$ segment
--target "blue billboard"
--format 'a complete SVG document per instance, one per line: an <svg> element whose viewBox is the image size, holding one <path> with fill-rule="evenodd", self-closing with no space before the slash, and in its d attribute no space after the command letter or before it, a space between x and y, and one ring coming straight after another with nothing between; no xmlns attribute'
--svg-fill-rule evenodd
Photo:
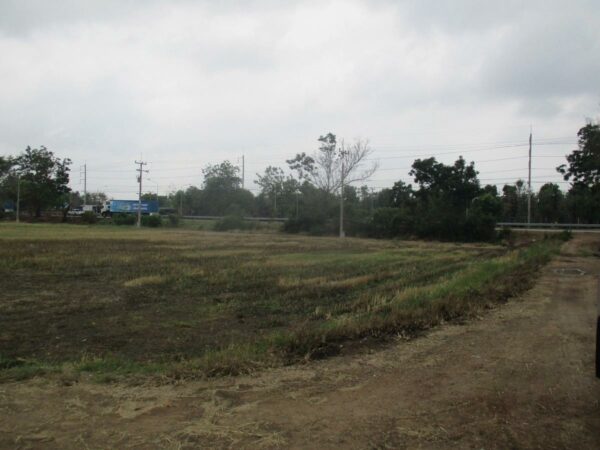
<svg viewBox="0 0 600 450"><path fill-rule="evenodd" d="M138 209L138 200L112 200L110 203L110 213L137 213ZM156 213L159 211L158 202L156 201L142 201L140 205L142 214Z"/></svg>

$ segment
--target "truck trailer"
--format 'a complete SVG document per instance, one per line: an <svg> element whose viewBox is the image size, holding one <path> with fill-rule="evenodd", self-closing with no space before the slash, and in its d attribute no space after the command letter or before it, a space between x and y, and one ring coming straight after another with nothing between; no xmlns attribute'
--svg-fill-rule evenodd
<svg viewBox="0 0 600 450"><path fill-rule="evenodd" d="M157 214L159 210L158 202L154 200L138 202L137 200L109 200L104 203L101 211L102 217L110 217L114 214L137 214L139 206L142 215Z"/></svg>

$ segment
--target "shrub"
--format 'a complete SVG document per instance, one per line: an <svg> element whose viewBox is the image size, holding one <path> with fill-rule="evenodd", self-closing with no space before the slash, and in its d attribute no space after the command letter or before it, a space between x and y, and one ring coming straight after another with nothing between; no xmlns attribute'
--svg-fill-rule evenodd
<svg viewBox="0 0 600 450"><path fill-rule="evenodd" d="M178 227L180 224L180 216L176 214L169 214L168 217L169 225L173 227Z"/></svg>
<svg viewBox="0 0 600 450"><path fill-rule="evenodd" d="M298 218L288 219L284 224L283 231L289 233L299 233L304 232L313 235L321 235L334 234L336 230L332 221L322 216L312 217L307 215L303 215Z"/></svg>
<svg viewBox="0 0 600 450"><path fill-rule="evenodd" d="M113 223L117 225L134 225L136 222L136 216L132 214L117 214L113 215Z"/></svg>
<svg viewBox="0 0 600 450"><path fill-rule="evenodd" d="M90 211L86 211L82 214L81 218L82 222L86 224L93 224L97 222L97 216L94 212Z"/></svg>
<svg viewBox="0 0 600 450"><path fill-rule="evenodd" d="M222 218L215 223L214 228L215 231L244 230L252 228L252 225L244 221L243 217L236 215L229 215Z"/></svg>
<svg viewBox="0 0 600 450"><path fill-rule="evenodd" d="M561 231L559 235L558 236L559 239L566 242L572 239L572 232L570 229L566 229L562 231Z"/></svg>
<svg viewBox="0 0 600 450"><path fill-rule="evenodd" d="M150 215L148 216L142 216L142 218L141 222L142 226L145 226L154 228L162 226L162 220L160 216L158 215Z"/></svg>
<svg viewBox="0 0 600 450"><path fill-rule="evenodd" d="M387 207L385 208L379 208L375 210L370 226L370 233L373 237L384 238L389 238L409 235L413 232L414 224L414 218L411 213L401 208L391 207Z"/></svg>

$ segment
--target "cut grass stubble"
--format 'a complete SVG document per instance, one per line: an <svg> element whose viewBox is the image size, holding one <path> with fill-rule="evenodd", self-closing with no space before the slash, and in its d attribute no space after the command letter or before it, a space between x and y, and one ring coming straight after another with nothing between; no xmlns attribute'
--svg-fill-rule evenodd
<svg viewBox="0 0 600 450"><path fill-rule="evenodd" d="M210 233L177 233L170 230L145 231L139 236L128 232L115 243L97 240L97 231L91 228L91 235L84 245L91 251L74 254L63 242L66 226L54 242L51 231L44 228L44 240L18 240L18 231L12 230L1 254L0 276L7 277L10 271L18 284L0 294L0 317L6 331L0 337L0 380L23 379L50 372L68 379L87 372L100 381L151 376L169 380L241 373L336 353L344 341L370 336L380 338L397 334L410 337L445 321L474 315L530 287L532 275L558 251L561 242L547 239L524 249L510 252L499 247L406 242L320 239L271 235L217 235ZM19 278L49 283L43 294L18 285ZM19 335L28 324L51 329L43 334ZM60 280L60 272L74 270L72 279ZM85 299L71 292L89 292ZM61 290L59 281L73 284ZM34 343L29 346L21 343L25 338ZM104 286L101 297L94 291Z"/></svg>

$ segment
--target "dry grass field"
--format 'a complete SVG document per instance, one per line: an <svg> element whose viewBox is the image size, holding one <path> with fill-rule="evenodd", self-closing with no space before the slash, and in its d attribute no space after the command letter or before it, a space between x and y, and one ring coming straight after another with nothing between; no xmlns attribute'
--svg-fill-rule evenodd
<svg viewBox="0 0 600 450"><path fill-rule="evenodd" d="M252 368L280 365L306 358L318 358L338 352L341 345L365 338L399 335L411 336L443 321L468 316L505 299L530 285L533 272L560 248L557 240L544 240L516 251L494 245L323 238L257 233L218 233L194 230L126 228L103 226L0 224L0 380L16 380L43 374L77 377L86 372L100 380L154 376L167 380L246 372Z"/></svg>

